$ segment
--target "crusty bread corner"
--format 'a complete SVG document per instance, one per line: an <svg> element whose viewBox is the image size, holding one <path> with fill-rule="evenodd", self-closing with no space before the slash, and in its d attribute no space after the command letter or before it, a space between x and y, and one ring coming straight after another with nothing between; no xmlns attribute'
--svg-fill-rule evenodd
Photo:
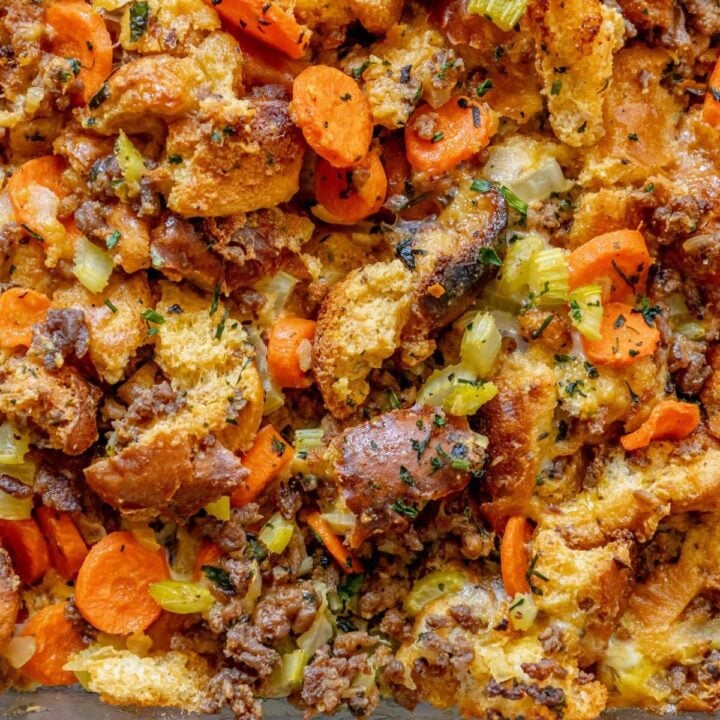
<svg viewBox="0 0 720 720"><path fill-rule="evenodd" d="M382 362L393 354L400 342L400 333L408 316L411 300L412 276L399 259L389 263L375 263L353 271L345 279L330 290L318 319L314 347L314 369L316 378L328 408L338 418L348 417L367 397L370 389L366 379L370 371L381 366Z"/></svg>
<svg viewBox="0 0 720 720"><path fill-rule="evenodd" d="M187 651L172 651L154 656L141 657L127 650L119 650L109 646L92 645L71 657L65 668L80 674L86 689L99 694L104 702L119 705L134 705L144 707L175 707L190 711L198 711L205 694L205 690L211 674L209 666L201 656Z"/></svg>

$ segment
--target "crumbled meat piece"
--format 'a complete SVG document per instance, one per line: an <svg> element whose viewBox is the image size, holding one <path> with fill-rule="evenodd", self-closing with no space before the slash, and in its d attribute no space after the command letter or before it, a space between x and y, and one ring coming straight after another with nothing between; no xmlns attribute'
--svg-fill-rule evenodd
<svg viewBox="0 0 720 720"><path fill-rule="evenodd" d="M153 266L158 269L171 280L176 281L187 279L206 291L211 291L223 281L223 267L220 258L211 250L210 246L190 222L168 212L151 233L151 255L153 259Z"/></svg>
<svg viewBox="0 0 720 720"><path fill-rule="evenodd" d="M348 690L355 675L361 672L367 672L368 666L366 655L358 655L348 658L332 657L327 647L321 647L316 653L314 659L306 668L304 672L304 682L301 693L302 701L318 712L332 713L343 701L343 697Z"/></svg>
<svg viewBox="0 0 720 720"><path fill-rule="evenodd" d="M218 714L227 703L235 717L245 720L262 720L262 705L260 700L255 697L252 687L241 680L241 674L236 668L223 668L210 679L206 690L207 696L200 705L200 712L207 714Z"/></svg>
<svg viewBox="0 0 720 720"><path fill-rule="evenodd" d="M481 470L484 460L484 451L464 419L444 415L441 410L428 406L416 406L410 409L393 411L346 431L332 442L342 455L335 468L348 506L358 517L358 525L351 542L356 546L368 535L409 528L409 519L418 516L417 504L440 498L463 489L469 482L472 472ZM378 457L385 458L383 463L376 462Z"/></svg>
<svg viewBox="0 0 720 720"><path fill-rule="evenodd" d="M410 580L391 577L381 571L365 578L359 598L359 612L361 617L368 619L389 609L398 606L404 599L410 588Z"/></svg>
<svg viewBox="0 0 720 720"><path fill-rule="evenodd" d="M538 638L541 642L543 648L546 653L558 653L563 651L565 646L563 640L562 630L556 625L552 624L540 633Z"/></svg>
<svg viewBox="0 0 720 720"><path fill-rule="evenodd" d="M203 532L226 553L239 553L246 547L246 534L245 529L249 526L256 525L263 520L263 516L259 513L259 506L255 503L250 503L240 508L232 508L230 519L225 523L209 516L198 520Z"/></svg>
<svg viewBox="0 0 720 720"><path fill-rule="evenodd" d="M563 678L567 675L567 672L556 660L548 658L544 658L538 662L528 663L522 663L521 667L524 672L533 679L542 681L552 676Z"/></svg>
<svg viewBox="0 0 720 720"><path fill-rule="evenodd" d="M486 690L488 697L503 697L510 700L519 700L527 696L531 697L539 704L551 708L559 707L565 704L565 695L563 689L549 686L541 687L534 685L517 684L510 687L506 687L492 679L488 684Z"/></svg>
<svg viewBox="0 0 720 720"><path fill-rule="evenodd" d="M379 629L386 634L399 643L407 641L412 636L413 626L413 620L401 610L396 608L391 608L385 612L379 625Z"/></svg>
<svg viewBox="0 0 720 720"><path fill-rule="evenodd" d="M362 651L374 648L380 640L376 637L371 636L365 631L351 631L339 635L335 638L333 646L333 652L336 657L341 657L348 658Z"/></svg>
<svg viewBox="0 0 720 720"><path fill-rule="evenodd" d="M712 371L707 362L706 358L707 344L701 341L693 341L680 334L675 334L672 339L672 343L669 348L668 359L668 370L675 375L676 381L682 392L688 395L693 395L698 393L707 379L711 375Z"/></svg>
<svg viewBox="0 0 720 720"><path fill-rule="evenodd" d="M701 33L711 36L716 35L720 30L720 9L714 1L710 0L685 0L684 6L689 16L689 24Z"/></svg>
<svg viewBox="0 0 720 720"><path fill-rule="evenodd" d="M272 588L264 592L254 611L254 622L257 627L264 642L275 643L288 637L291 631L297 635L301 634L309 628L315 618L320 601L311 583L304 582L297 585L284 585Z"/></svg>
<svg viewBox="0 0 720 720"><path fill-rule="evenodd" d="M26 499L33 496L33 488L7 474L3 473L0 476L0 490L5 493L19 499Z"/></svg>
<svg viewBox="0 0 720 720"><path fill-rule="evenodd" d="M96 640L98 632L99 631L87 622L78 609L74 598L70 598L65 604L64 611L65 617L73 626L85 643L90 643Z"/></svg>
<svg viewBox="0 0 720 720"><path fill-rule="evenodd" d="M686 195L671 198L669 203L656 209L652 216L653 230L657 233L662 244L670 244L678 237L683 238L696 231L700 224L704 214L708 210L707 203L701 199Z"/></svg>
<svg viewBox="0 0 720 720"><path fill-rule="evenodd" d="M482 625L482 620L472 608L466 605L461 604L449 607L449 612L453 620L461 627L473 633L477 632Z"/></svg>
<svg viewBox="0 0 720 720"><path fill-rule="evenodd" d="M118 160L114 154L110 154L95 161L90 170L88 177L88 186L92 193L97 197L112 199L116 199L115 188L122 179L122 172Z"/></svg>
<svg viewBox="0 0 720 720"><path fill-rule="evenodd" d="M79 455L98 439L96 416L98 401L102 394L99 388L91 384L74 368L66 366L50 374L42 365L29 358L13 356L0 369L0 410L20 426L40 433L44 437L38 442L53 448L62 449L67 455Z"/></svg>
<svg viewBox="0 0 720 720"><path fill-rule="evenodd" d="M292 519L302 507L302 495L299 483L292 479L286 483L280 483L277 488L275 505L276 505L285 519Z"/></svg>
<svg viewBox="0 0 720 720"><path fill-rule="evenodd" d="M32 351L42 358L43 363L46 369L51 370L62 367L66 360L70 357L77 359L83 358L87 353L89 345L89 335L83 310L78 308L71 308L59 309L51 308L47 311L45 321L33 327Z"/></svg>
<svg viewBox="0 0 720 720"><path fill-rule="evenodd" d="M225 654L244 668L250 678L257 677L262 678L270 674L279 658L278 653L261 642L261 631L253 625L243 622L237 622L227 633L225 648Z"/></svg>
<svg viewBox="0 0 720 720"><path fill-rule="evenodd" d="M109 207L104 203L92 200L89 200L82 203L75 212L74 217L78 230L90 239L104 239L109 231L107 220L109 212Z"/></svg>
<svg viewBox="0 0 720 720"><path fill-rule="evenodd" d="M13 222L8 222L0 226L0 260L4 260L9 258L17 245L22 241L26 233L24 229L19 223Z"/></svg>
<svg viewBox="0 0 720 720"><path fill-rule="evenodd" d="M47 463L43 463L38 466L35 474L34 489L40 495L43 505L62 512L76 512L82 510L81 497L82 490L79 482L71 473L51 467Z"/></svg>

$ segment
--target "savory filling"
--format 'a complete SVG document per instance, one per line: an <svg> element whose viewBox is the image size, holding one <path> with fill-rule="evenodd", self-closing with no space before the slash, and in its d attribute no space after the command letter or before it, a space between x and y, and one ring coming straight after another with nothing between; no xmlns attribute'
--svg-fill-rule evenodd
<svg viewBox="0 0 720 720"><path fill-rule="evenodd" d="M309 716L343 709L368 717L383 696L411 709L422 701L488 720L593 720L608 706L640 706L659 711L720 711L720 211L720 69L715 70L720 12L705 0L91 0L0 0L0 677L3 690L79 684L108 703L216 712L228 704L237 719L260 719L263 698L286 698Z"/></svg>

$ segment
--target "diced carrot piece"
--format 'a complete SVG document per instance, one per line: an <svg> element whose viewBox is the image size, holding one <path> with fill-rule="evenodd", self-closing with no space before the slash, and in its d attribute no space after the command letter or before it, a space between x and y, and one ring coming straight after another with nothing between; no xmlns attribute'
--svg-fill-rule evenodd
<svg viewBox="0 0 720 720"><path fill-rule="evenodd" d="M0 541L11 557L15 571L23 582L29 585L42 578L50 566L48 546L43 535L34 519L30 518L23 520L0 520Z"/></svg>
<svg viewBox="0 0 720 720"><path fill-rule="evenodd" d="M501 574L506 593L511 599L514 595L526 593L530 591L527 575L529 564L529 559L526 546L530 532L530 528L525 518L518 516L514 516L508 519L502 539L500 552Z"/></svg>
<svg viewBox="0 0 720 720"><path fill-rule="evenodd" d="M351 552L344 544L318 512L308 513L305 519L307 523L313 531L320 539L328 551L337 562L341 569L346 573L361 573L363 568Z"/></svg>
<svg viewBox="0 0 720 720"><path fill-rule="evenodd" d="M6 348L21 346L29 347L32 341L33 331L33 324L42 323L52 302L44 294L27 288L13 287L0 294L0 346Z"/></svg>
<svg viewBox="0 0 720 720"><path fill-rule="evenodd" d="M278 319L273 326L270 333L268 345L268 366L270 374L280 387L287 388L307 388L313 383L299 364L302 343L312 342L314 336L316 323L312 320L296 317L285 316Z"/></svg>
<svg viewBox="0 0 720 720"><path fill-rule="evenodd" d="M653 440L678 440L686 437L692 433L700 423L700 412L697 405L675 400L665 400L658 403L652 410L647 420L635 431L621 437L621 443L626 450L636 450L648 446Z"/></svg>

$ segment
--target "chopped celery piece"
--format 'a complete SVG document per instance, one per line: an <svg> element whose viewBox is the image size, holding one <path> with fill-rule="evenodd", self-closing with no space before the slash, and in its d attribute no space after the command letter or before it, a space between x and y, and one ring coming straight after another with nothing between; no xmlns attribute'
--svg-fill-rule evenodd
<svg viewBox="0 0 720 720"><path fill-rule="evenodd" d="M200 583L170 580L153 583L149 586L149 593L164 610L177 614L187 614L207 611L213 606L215 600L210 590Z"/></svg>
<svg viewBox="0 0 720 720"><path fill-rule="evenodd" d="M7 520L21 520L30 518L33 507L32 497L26 498L17 498L0 490L0 519Z"/></svg>
<svg viewBox="0 0 720 720"><path fill-rule="evenodd" d="M491 370L501 349L502 337L496 325L495 318L488 312L478 312L468 324L461 343L461 355L463 363L471 366L482 377L486 376Z"/></svg>
<svg viewBox="0 0 720 720"><path fill-rule="evenodd" d="M0 464L13 465L19 465L24 463L24 457L29 447L29 438L18 430L10 421L6 420L0 426Z"/></svg>
<svg viewBox="0 0 720 720"><path fill-rule="evenodd" d="M446 594L455 592L463 587L467 582L466 576L457 569L446 569L432 572L415 582L404 601L404 609L409 615L413 616L419 613L426 604Z"/></svg>
<svg viewBox="0 0 720 720"><path fill-rule="evenodd" d="M417 402L426 405L433 405L440 406L453 389L453 384L459 379L470 381L475 381L475 373L468 365L462 364L457 365L450 365L445 368L432 373L420 389L417 396Z"/></svg>
<svg viewBox="0 0 720 720"><path fill-rule="evenodd" d="M598 285L584 285L571 292L568 299L569 307L569 315L571 322L583 336L590 340L599 340L601 336L600 329L603 316L602 297L602 288Z"/></svg>
<svg viewBox="0 0 720 720"><path fill-rule="evenodd" d="M204 508L208 514L222 521L226 521L230 520L231 513L230 512L230 496L222 496L217 500L206 504Z"/></svg>
<svg viewBox="0 0 720 720"><path fill-rule="evenodd" d="M530 261L534 254L543 250L545 246L542 239L536 235L528 235L509 245L498 277L497 293L504 297L512 298L522 291L529 281L529 267Z"/></svg>
<svg viewBox="0 0 720 720"><path fill-rule="evenodd" d="M481 406L493 398L497 393L497 388L493 382L473 381L467 381L460 379L453 382L453 388L444 400L442 406L447 413L457 416L465 416L475 414Z"/></svg>
<svg viewBox="0 0 720 720"><path fill-rule="evenodd" d="M566 300L569 290L569 271L566 259L566 252L559 248L548 248L535 253L531 258L528 277L528 285L538 305L556 305Z"/></svg>
<svg viewBox="0 0 720 720"><path fill-rule="evenodd" d="M22 482L27 485L33 486L36 470L36 466L34 462L26 461L19 464L10 464L0 463L0 474L8 475Z"/></svg>
<svg viewBox="0 0 720 720"><path fill-rule="evenodd" d="M267 548L272 553L279 554L283 552L289 543L295 529L295 523L287 520L278 512L273 515L266 523L260 532L258 538Z"/></svg>
<svg viewBox="0 0 720 720"><path fill-rule="evenodd" d="M140 186L140 182L145 169L144 161L141 154L124 132L121 129L114 145L114 153L120 167L124 182L117 188L119 195L133 197L139 194Z"/></svg>
<svg viewBox="0 0 720 720"><path fill-rule="evenodd" d="M255 289L262 293L266 297L266 302L260 310L258 319L260 326L272 326L282 313L298 282L297 279L288 273L281 271L271 278L260 281L255 285Z"/></svg>
<svg viewBox="0 0 720 720"><path fill-rule="evenodd" d="M523 594L518 593L512 599L509 606L510 621L514 629L519 630L524 632L530 629L538 613L538 609L531 593Z"/></svg>
<svg viewBox="0 0 720 720"><path fill-rule="evenodd" d="M313 656L319 647L328 642L333 637L333 628L327 616L327 605L325 601L319 610L310 628L297 639L297 645L306 652L309 657Z"/></svg>
<svg viewBox="0 0 720 720"><path fill-rule="evenodd" d="M477 14L487 17L502 30L507 31L512 30L519 21L525 12L529 0L469 0L467 7L470 13Z"/></svg>
<svg viewBox="0 0 720 720"><path fill-rule="evenodd" d="M92 243L84 237L80 237L77 242L72 272L82 285L91 292L96 293L102 291L108 282L113 269L113 260L108 253Z"/></svg>
<svg viewBox="0 0 720 720"><path fill-rule="evenodd" d="M295 431L295 449L300 452L322 447L323 443L324 430L321 428L309 428L307 429L299 429Z"/></svg>
<svg viewBox="0 0 720 720"><path fill-rule="evenodd" d="M347 535L354 531L357 520L355 514L348 511L349 512L330 512L321 514L322 519L328 523L334 532L343 535Z"/></svg>
<svg viewBox="0 0 720 720"><path fill-rule="evenodd" d="M267 697L277 698L284 697L301 686L303 681L303 671L308 662L308 655L306 651L302 649L296 650L283 654L280 662L273 671L270 677Z"/></svg>

